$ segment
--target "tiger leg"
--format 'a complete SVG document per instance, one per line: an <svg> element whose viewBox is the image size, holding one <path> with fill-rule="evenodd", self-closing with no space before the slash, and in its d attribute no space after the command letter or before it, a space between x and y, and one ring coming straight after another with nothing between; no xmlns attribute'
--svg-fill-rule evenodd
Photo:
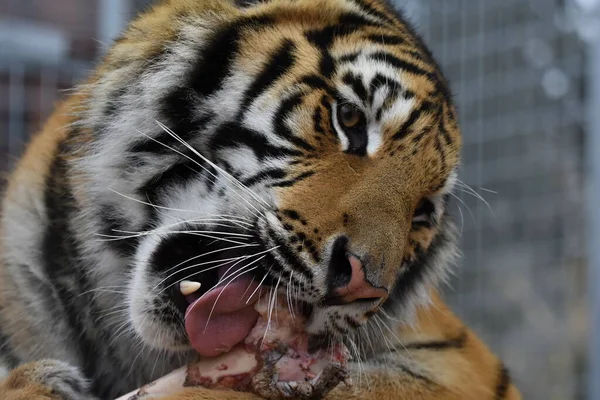
<svg viewBox="0 0 600 400"><path fill-rule="evenodd" d="M35 362L25 364L11 371L7 377L2 381L0 381L0 399L5 400L92 400L95 398L88 394L88 383L78 369L60 361L54 360L42 360Z"/></svg>

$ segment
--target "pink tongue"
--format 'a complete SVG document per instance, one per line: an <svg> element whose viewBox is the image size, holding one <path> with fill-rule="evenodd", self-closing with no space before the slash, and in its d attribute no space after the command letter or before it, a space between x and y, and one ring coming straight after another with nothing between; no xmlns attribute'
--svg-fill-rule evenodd
<svg viewBox="0 0 600 400"><path fill-rule="evenodd" d="M185 322L186 330L192 346L197 352L206 357L213 357L226 352L245 338L254 326L259 315L254 309L253 305L258 299L258 295L254 292L258 285L245 275L244 275L231 282L211 290L189 306L186 312Z"/></svg>

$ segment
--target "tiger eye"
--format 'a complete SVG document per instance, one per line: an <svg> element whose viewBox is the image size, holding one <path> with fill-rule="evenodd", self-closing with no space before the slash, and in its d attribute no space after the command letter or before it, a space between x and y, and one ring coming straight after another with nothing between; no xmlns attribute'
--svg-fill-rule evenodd
<svg viewBox="0 0 600 400"><path fill-rule="evenodd" d="M358 109L352 105L344 104L339 109L339 120L342 125L347 128L352 128L357 126L361 122L362 116L362 112Z"/></svg>

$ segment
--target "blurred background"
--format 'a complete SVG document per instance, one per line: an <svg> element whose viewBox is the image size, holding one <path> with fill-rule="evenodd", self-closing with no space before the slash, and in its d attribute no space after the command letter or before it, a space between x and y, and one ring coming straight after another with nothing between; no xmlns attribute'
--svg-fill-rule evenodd
<svg viewBox="0 0 600 400"><path fill-rule="evenodd" d="M464 140L461 182L454 199L454 213L462 232L461 242L464 258L445 294L456 312L505 360L526 399L600 399L600 212L597 205L600 201L600 0L394 0L420 30L449 79L460 114ZM129 18L152 1L126 0L0 0L0 172L8 172L28 140L50 113L55 102L66 96L71 85L81 82L112 38L116 37Z"/></svg>

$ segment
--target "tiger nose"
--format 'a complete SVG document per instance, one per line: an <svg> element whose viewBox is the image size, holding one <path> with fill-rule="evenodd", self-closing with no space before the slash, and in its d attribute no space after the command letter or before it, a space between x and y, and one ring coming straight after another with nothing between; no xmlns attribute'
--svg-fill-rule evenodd
<svg viewBox="0 0 600 400"><path fill-rule="evenodd" d="M325 305L340 305L349 304L358 301L380 301L387 297L388 293L386 289L374 286L367 279L363 263L355 256L347 253L345 249L347 241L345 241L343 251L340 250L340 246L335 245L332 253L332 257L330 261L329 282L329 291L324 302Z"/></svg>

